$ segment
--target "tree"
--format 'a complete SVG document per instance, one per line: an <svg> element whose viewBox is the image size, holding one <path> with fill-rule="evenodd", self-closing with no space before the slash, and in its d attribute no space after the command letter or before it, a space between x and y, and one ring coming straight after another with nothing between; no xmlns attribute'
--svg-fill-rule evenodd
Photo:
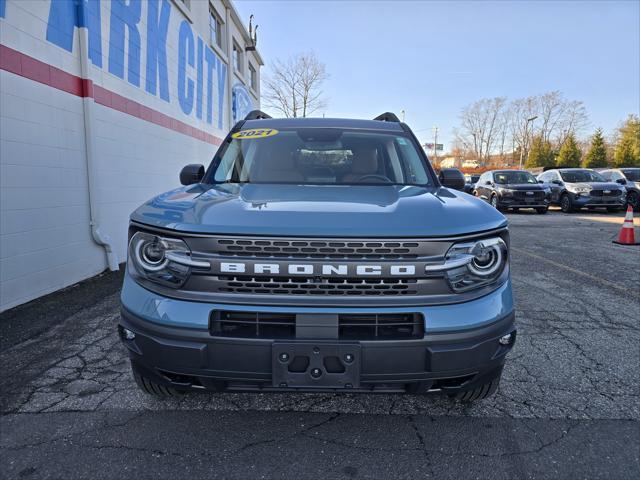
<svg viewBox="0 0 640 480"><path fill-rule="evenodd" d="M567 134L567 136L559 151L556 161L556 165L559 167L580 167L581 152L578 146L573 133Z"/></svg>
<svg viewBox="0 0 640 480"><path fill-rule="evenodd" d="M321 109L326 107L327 103L323 97L322 84L328 77L325 65L312 53L301 53L289 58L286 62L277 59L273 64L271 75L267 76L264 85L263 101L266 107L274 109L286 117L306 117Z"/></svg>
<svg viewBox="0 0 640 480"><path fill-rule="evenodd" d="M548 167L552 167L555 165L554 158L554 153L550 142L543 140L542 136L538 135L533 140L525 164L525 168Z"/></svg>
<svg viewBox="0 0 640 480"><path fill-rule="evenodd" d="M602 129L598 128L595 132L591 140L591 144L589 150L584 159L584 167L589 168L605 167L608 165L607 160L607 149L605 143Z"/></svg>
<svg viewBox="0 0 640 480"><path fill-rule="evenodd" d="M630 115L622 127L619 128L618 140L614 152L614 166L621 167L640 166L640 119L636 116Z"/></svg>
<svg viewBox="0 0 640 480"><path fill-rule="evenodd" d="M461 131L457 132L457 140L464 145L469 145L474 152L475 157L481 161L488 162L491 154L499 140L499 132L506 105L506 97L497 97L492 99L482 99L464 108L460 115L461 123Z"/></svg>

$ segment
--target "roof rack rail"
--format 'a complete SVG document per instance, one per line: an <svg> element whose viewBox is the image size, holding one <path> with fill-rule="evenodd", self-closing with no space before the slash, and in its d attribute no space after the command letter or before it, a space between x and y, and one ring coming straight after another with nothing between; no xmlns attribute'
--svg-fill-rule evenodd
<svg viewBox="0 0 640 480"><path fill-rule="evenodd" d="M251 120L262 119L269 119L273 118L269 115L265 113L260 110L254 110L250 112L249 112L245 118L245 121Z"/></svg>
<svg viewBox="0 0 640 480"><path fill-rule="evenodd" d="M374 118L373 120L379 121L394 122L400 122L399 118L393 113L390 112L386 112Z"/></svg>

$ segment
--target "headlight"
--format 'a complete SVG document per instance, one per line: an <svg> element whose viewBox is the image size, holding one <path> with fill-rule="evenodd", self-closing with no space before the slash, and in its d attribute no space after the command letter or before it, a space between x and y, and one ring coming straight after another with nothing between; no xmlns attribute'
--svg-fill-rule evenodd
<svg viewBox="0 0 640 480"><path fill-rule="evenodd" d="M191 252L188 246L182 240L164 237L144 232L136 232L132 237L129 243L128 258L132 272L147 280L166 286L177 288L181 287L187 280L193 268L207 268L211 265L205 261L198 261L191 259Z"/></svg>
<svg viewBox="0 0 640 480"><path fill-rule="evenodd" d="M575 187L570 191L572 191L579 194L582 193L588 193L592 190L591 189L590 187Z"/></svg>
<svg viewBox="0 0 640 480"><path fill-rule="evenodd" d="M493 237L472 242L455 244L450 248L446 255L444 264L426 266L427 273L434 272L444 272L454 292L461 292L481 287L493 282L499 278L508 262L508 253L506 244L501 237Z"/></svg>
<svg viewBox="0 0 640 480"><path fill-rule="evenodd" d="M513 194L514 190L506 188L500 187L498 189L501 194L505 196L510 196Z"/></svg>
<svg viewBox="0 0 640 480"><path fill-rule="evenodd" d="M543 190L545 194L546 195L550 195L551 193L551 189L547 187L546 186Z"/></svg>

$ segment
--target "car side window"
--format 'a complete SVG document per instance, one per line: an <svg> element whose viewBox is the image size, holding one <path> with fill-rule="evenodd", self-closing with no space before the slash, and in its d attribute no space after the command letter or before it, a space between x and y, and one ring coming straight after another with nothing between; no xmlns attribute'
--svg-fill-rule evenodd
<svg viewBox="0 0 640 480"><path fill-rule="evenodd" d="M610 176L609 178L605 177L607 180L616 181L624 177L618 172L611 172Z"/></svg>
<svg viewBox="0 0 640 480"><path fill-rule="evenodd" d="M608 181L616 179L615 178L615 172L600 172L603 178Z"/></svg>

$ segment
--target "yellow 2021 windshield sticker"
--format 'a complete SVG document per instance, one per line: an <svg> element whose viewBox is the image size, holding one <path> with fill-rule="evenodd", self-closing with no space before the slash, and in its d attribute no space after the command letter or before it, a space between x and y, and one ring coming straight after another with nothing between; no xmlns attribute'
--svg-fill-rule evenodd
<svg viewBox="0 0 640 480"><path fill-rule="evenodd" d="M232 134L232 138L237 139L255 139L268 137L273 136L279 133L277 129L250 129L246 130L242 130Z"/></svg>

